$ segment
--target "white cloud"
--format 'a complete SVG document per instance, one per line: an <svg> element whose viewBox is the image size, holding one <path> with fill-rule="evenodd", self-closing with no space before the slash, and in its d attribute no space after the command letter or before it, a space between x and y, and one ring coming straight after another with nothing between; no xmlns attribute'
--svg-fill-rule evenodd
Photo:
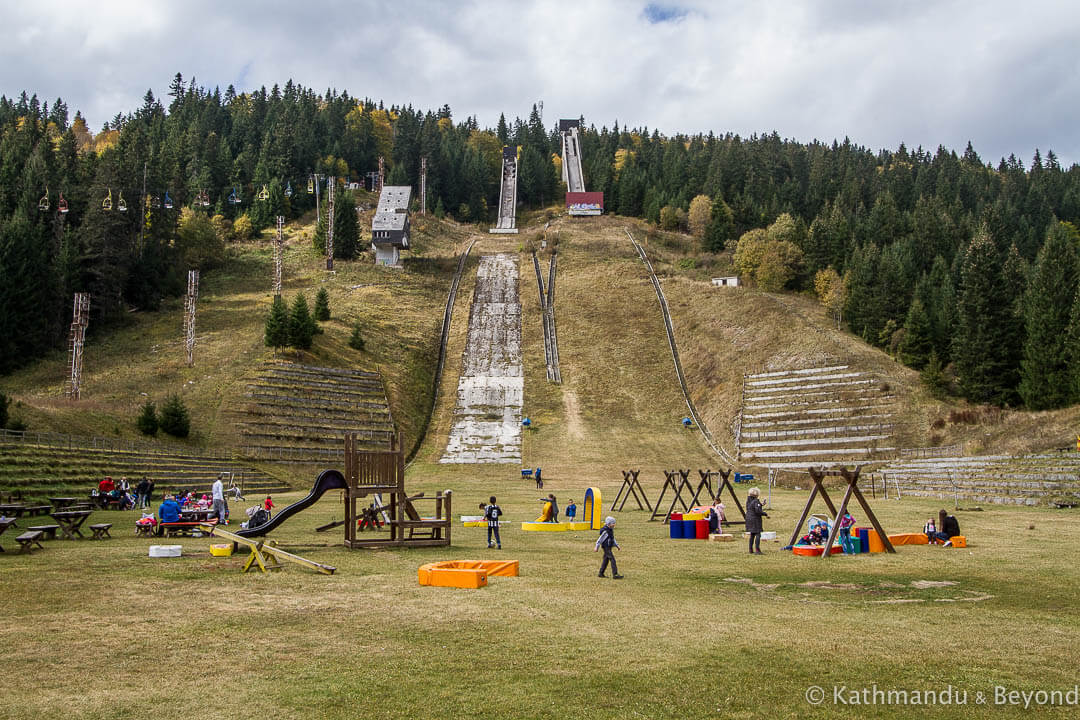
<svg viewBox="0 0 1080 720"><path fill-rule="evenodd" d="M321 92L328 88L428 110L449 102L458 118L476 113L483 125L494 125L500 111L526 117L533 102L545 100L545 120L582 115L591 123L656 127L663 132L771 132L803 141L848 137L872 148L942 144L961 151L969 138L986 161L1013 153L1027 162L1036 148L1053 149L1065 162L1080 161L1080 133L1072 122L1080 77L1072 40L1080 29L1080 8L1047 0L1030 0L1022 5L1001 0L876 3L858 1L761 3L692 1L652 3L592 0L571 3L476 0L448 3L421 0L229 3L189 0L185 3L101 2L77 8L58 0L43 0L30 4L8 2L0 11L0 92L12 96L25 89L51 101L59 95L97 127L115 114L136 109L148 87L161 97L177 70L208 87L235 84L241 90L293 80Z"/></svg>

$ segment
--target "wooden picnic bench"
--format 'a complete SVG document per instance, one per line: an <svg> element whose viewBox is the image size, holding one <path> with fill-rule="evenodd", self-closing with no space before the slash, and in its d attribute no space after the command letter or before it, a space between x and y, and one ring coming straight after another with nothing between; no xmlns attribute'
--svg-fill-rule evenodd
<svg viewBox="0 0 1080 720"><path fill-rule="evenodd" d="M111 535L108 530L112 527L112 523L98 523L96 524L91 524L89 527L93 533L92 540L99 540L108 538L111 539Z"/></svg>
<svg viewBox="0 0 1080 720"><path fill-rule="evenodd" d="M60 529L59 525L42 525L40 526L33 526L26 528L30 531L41 531L44 535L44 539L49 540L56 540L56 532Z"/></svg>
<svg viewBox="0 0 1080 720"><path fill-rule="evenodd" d="M45 516L49 515L52 510L52 506L48 505L33 505L25 507L26 514L29 516L38 516L40 515Z"/></svg>
<svg viewBox="0 0 1080 720"><path fill-rule="evenodd" d="M143 524L135 523L136 537L152 537L157 526L152 524Z"/></svg>
<svg viewBox="0 0 1080 720"><path fill-rule="evenodd" d="M15 518L0 517L0 534L2 534L10 527L17 527ZM5 552L2 546L0 546L0 552Z"/></svg>
<svg viewBox="0 0 1080 720"><path fill-rule="evenodd" d="M169 523L160 523L158 527L162 528L162 534L167 537L171 537L177 535L190 536L195 532L204 532L203 527L206 523L196 522L181 521Z"/></svg>
<svg viewBox="0 0 1080 720"><path fill-rule="evenodd" d="M0 506L0 516L9 517L20 518L27 509L23 504L4 504Z"/></svg>
<svg viewBox="0 0 1080 720"><path fill-rule="evenodd" d="M80 531L80 527L92 513L90 510L68 510L51 513L51 517L56 520L60 528L63 538L73 540L84 537Z"/></svg>
<svg viewBox="0 0 1080 720"><path fill-rule="evenodd" d="M19 553L30 553L35 545L39 549L44 549L40 542L44 533L41 531L32 531L28 530L15 538L20 545Z"/></svg>
<svg viewBox="0 0 1080 720"><path fill-rule="evenodd" d="M77 502L77 498L67 497L49 497L48 499L52 506L54 508L59 511Z"/></svg>

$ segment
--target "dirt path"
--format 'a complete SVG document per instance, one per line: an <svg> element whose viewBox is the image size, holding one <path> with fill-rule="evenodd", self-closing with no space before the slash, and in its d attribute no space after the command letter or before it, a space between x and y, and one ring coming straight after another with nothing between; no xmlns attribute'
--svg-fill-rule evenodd
<svg viewBox="0 0 1080 720"><path fill-rule="evenodd" d="M563 398L565 413L567 433L569 438L575 440L581 440L584 436L583 423L577 396L575 392L569 389L564 389Z"/></svg>

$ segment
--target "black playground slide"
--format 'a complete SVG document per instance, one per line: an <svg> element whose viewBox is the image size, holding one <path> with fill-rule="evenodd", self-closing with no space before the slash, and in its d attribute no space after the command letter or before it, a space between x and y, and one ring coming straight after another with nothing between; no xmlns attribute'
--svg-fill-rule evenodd
<svg viewBox="0 0 1080 720"><path fill-rule="evenodd" d="M318 501L325 492L338 489L344 489L348 486L342 473L336 470L329 469L320 473L309 495L302 499L282 509L268 522L255 528L239 530L235 534L244 537L258 537L268 534L293 515L306 509Z"/></svg>

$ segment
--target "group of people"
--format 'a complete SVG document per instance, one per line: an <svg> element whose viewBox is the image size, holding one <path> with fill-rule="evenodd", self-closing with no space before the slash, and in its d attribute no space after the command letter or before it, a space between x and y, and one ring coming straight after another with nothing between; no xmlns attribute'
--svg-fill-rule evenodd
<svg viewBox="0 0 1080 720"><path fill-rule="evenodd" d="M127 477L122 477L119 483L114 482L111 477L106 476L91 493L91 497L95 504L104 509L108 508L111 503L116 502L118 509L130 509L135 508L138 502L138 497L133 493Z"/></svg>

